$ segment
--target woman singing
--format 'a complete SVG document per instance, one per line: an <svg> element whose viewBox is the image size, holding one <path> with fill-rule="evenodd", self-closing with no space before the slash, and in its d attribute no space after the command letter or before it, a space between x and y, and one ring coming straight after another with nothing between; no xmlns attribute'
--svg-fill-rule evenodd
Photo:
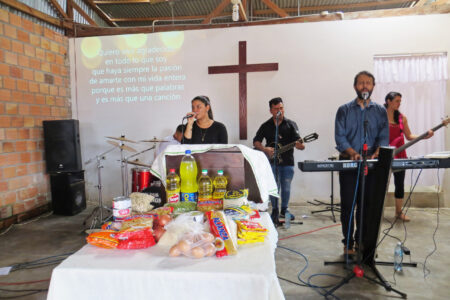
<svg viewBox="0 0 450 300"><path fill-rule="evenodd" d="M411 133L406 116L400 113L399 109L401 102L402 95L397 92L391 92L386 95L384 107L386 106L389 123L389 145L398 148L404 144L404 136L409 141L419 137ZM402 211L402 206L404 195L404 186L405 170L397 172L394 172L395 196L395 202L396 218L405 221L411 221ZM406 151L404 150L395 155L394 159L403 158L407 158ZM434 134L432 130L430 130L426 138L430 138Z"/></svg>
<svg viewBox="0 0 450 300"><path fill-rule="evenodd" d="M184 138L182 143L189 144L228 144L228 139L226 127L221 123L214 120L210 101L207 96L197 96L191 101L192 107L192 111L187 114L188 120L184 134Z"/></svg>

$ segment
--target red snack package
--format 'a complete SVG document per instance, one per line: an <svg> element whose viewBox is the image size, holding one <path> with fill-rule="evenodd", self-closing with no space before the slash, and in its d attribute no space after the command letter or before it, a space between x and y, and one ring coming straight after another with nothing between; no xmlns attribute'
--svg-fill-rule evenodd
<svg viewBox="0 0 450 300"><path fill-rule="evenodd" d="M142 249L150 247L154 245L155 245L155 241L152 235L151 238L145 239L135 239L119 240L119 245L118 243L117 249Z"/></svg>

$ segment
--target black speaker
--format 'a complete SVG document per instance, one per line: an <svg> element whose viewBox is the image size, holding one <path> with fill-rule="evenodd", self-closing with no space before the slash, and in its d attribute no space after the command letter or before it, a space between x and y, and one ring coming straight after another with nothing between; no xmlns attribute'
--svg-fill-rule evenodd
<svg viewBox="0 0 450 300"><path fill-rule="evenodd" d="M82 170L82 163L80 146L79 125L79 120L69 119L71 120L59 120L43 121L45 157L46 161L46 169L48 173L66 171L70 172Z"/></svg>
<svg viewBox="0 0 450 300"><path fill-rule="evenodd" d="M50 180L52 200L52 205L54 214L71 216L77 214L86 208L86 197L85 190L84 171L80 171L76 172L66 172L50 173Z"/></svg>

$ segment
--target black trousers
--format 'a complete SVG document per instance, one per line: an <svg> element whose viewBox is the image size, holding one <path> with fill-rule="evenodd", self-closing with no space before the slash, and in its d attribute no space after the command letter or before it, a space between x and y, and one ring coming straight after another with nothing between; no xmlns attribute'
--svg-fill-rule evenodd
<svg viewBox="0 0 450 300"><path fill-rule="evenodd" d="M352 213L352 209L358 176L358 171L341 171L339 174L340 189L341 205L340 221L341 219L343 237L342 241L344 245L347 245L347 240L349 236L349 248L353 247L355 240L358 241L361 230L360 226L361 206L361 194L362 176L359 176L358 189L356 197L356 215ZM369 170L369 174L366 176L365 183L365 190L364 197L365 201L370 198L375 182L375 176ZM354 236L354 220L356 216L356 231ZM352 214L351 223L350 221L350 217Z"/></svg>
<svg viewBox="0 0 450 300"><path fill-rule="evenodd" d="M405 174L405 170L402 171L394 172L393 173L394 177L395 193L395 198L399 199L403 199L404 197L404 184Z"/></svg>

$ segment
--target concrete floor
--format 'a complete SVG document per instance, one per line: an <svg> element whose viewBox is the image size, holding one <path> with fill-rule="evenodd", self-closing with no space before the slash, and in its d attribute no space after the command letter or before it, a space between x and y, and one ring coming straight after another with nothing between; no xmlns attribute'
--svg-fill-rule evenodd
<svg viewBox="0 0 450 300"><path fill-rule="evenodd" d="M447 232L450 224L450 209L441 209L439 215L439 228L435 237L437 249L427 260L426 265L430 272L425 279L423 265L426 258L434 249L433 236L437 219L436 209L412 209L408 213L412 222L395 224L390 234L404 240L406 235L406 245L411 251L411 257L406 256L404 261L414 261L419 263L418 268L405 268L402 273L394 275L393 266L379 266L378 269L387 280L393 283L394 288L406 293L409 299L450 299L450 255L450 237ZM308 260L308 267L300 277L306 282L311 275L320 273L329 274L333 276L315 276L310 279L312 284L324 286L336 284L340 279L334 276L345 276L347 273L342 265L324 266L323 261L334 261L342 259L341 230L339 219L334 223L329 212L311 215L311 211L320 208L312 206L298 206L290 209L304 225L292 225L290 229L279 228L279 245L302 253ZM53 255L76 251L85 244L83 220L93 209L89 208L78 215L71 217L53 215L43 216L39 219L27 224L13 226L10 230L0 236L0 267L8 266L15 263L20 263ZM355 278L335 292L334 295L341 299L376 299L399 298L397 294L387 291L383 288L364 279ZM6 276L0 276L0 289L48 289L49 281L25 285L4 286L4 282L19 282L49 279L54 265L49 267L16 271ZM279 247L276 251L277 274L281 277L300 284L296 276L305 266L305 260L299 255ZM304 287L279 279L286 299L322 299L318 291L308 287ZM378 251L378 261L391 261L396 240L388 236L381 244ZM386 229L393 217L393 208L387 208L382 226ZM46 299L46 291L40 293L19 299ZM21 295L0 290L0 298Z"/></svg>

